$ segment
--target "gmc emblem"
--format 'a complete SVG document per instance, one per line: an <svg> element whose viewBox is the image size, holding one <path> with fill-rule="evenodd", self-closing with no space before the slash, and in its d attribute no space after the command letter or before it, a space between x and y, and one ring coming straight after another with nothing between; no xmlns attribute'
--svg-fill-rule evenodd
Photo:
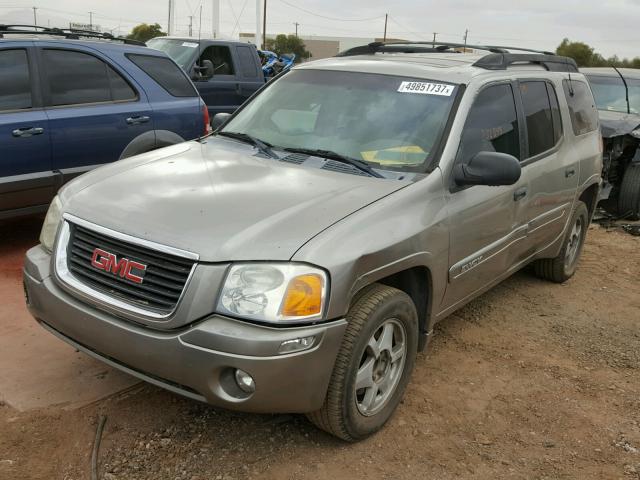
<svg viewBox="0 0 640 480"><path fill-rule="evenodd" d="M95 248L92 257L91 264L94 268L108 272L139 284L143 282L143 276L147 266L137 262L124 258L118 259L115 254L103 250L99 248ZM137 270L142 272L142 275L137 275L132 272L132 270Z"/></svg>

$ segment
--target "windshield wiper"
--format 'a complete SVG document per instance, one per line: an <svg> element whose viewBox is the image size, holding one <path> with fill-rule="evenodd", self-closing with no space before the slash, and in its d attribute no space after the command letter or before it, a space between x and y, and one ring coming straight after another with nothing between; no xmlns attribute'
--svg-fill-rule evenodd
<svg viewBox="0 0 640 480"><path fill-rule="evenodd" d="M258 149L262 153L274 159L279 159L278 155L271 149L272 145L248 134L240 132L221 131L216 134L227 137L236 139L252 145Z"/></svg>
<svg viewBox="0 0 640 480"><path fill-rule="evenodd" d="M330 150L301 148L284 148L282 149L288 152L305 154L324 158L338 161L355 167L371 176L379 178L385 178L384 176L372 169L370 165L366 162L347 156L338 153Z"/></svg>

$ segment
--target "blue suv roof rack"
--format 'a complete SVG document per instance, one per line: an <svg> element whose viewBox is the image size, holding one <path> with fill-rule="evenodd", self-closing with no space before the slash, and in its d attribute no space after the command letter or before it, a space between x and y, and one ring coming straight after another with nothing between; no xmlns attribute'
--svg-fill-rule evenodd
<svg viewBox="0 0 640 480"><path fill-rule="evenodd" d="M510 65L516 63L531 63L538 64L550 71L563 71L578 72L578 67L574 60L568 57L558 56L552 52L516 47L480 45L476 45L456 43L418 41L420 42L373 42L366 45L354 47L338 54L337 57L342 57L380 53L463 53L464 49L483 50L491 53L476 61L473 65L477 67L492 70L504 70ZM512 50L528 53L511 53Z"/></svg>
<svg viewBox="0 0 640 480"><path fill-rule="evenodd" d="M74 29L67 29L44 27L33 25L20 25L14 24L10 25L0 24L0 38L4 38L5 35L46 35L63 37L67 39L79 40L83 38L91 38L114 41L119 41L131 45L146 46L143 42L122 37L116 37L108 33L98 32L88 30Z"/></svg>

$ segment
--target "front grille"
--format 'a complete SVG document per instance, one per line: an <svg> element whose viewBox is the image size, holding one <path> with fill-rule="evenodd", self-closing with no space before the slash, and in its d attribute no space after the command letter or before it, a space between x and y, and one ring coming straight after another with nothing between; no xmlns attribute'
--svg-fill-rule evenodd
<svg viewBox="0 0 640 480"><path fill-rule="evenodd" d="M160 313L167 313L174 310L180 298L195 262L191 260L162 252L104 235L70 222L70 235L67 250L67 265L69 270L79 281L92 288L130 303ZM146 270L137 272L142 278L142 283L137 283L117 273L97 268L92 265L92 258L96 247L113 255L118 260L125 259L146 265Z"/></svg>

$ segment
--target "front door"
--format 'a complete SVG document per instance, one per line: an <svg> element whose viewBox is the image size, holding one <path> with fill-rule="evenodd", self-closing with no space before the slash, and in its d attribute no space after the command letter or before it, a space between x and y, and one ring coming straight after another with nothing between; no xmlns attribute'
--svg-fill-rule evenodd
<svg viewBox="0 0 640 480"><path fill-rule="evenodd" d="M30 57L32 53L31 48L0 48L0 219L3 212L23 208L32 208L48 204L54 194L55 186L55 179L52 171L48 121L45 113L41 108L37 87L37 75L34 74L36 66Z"/></svg>
<svg viewBox="0 0 640 480"><path fill-rule="evenodd" d="M453 310L476 292L490 284L511 267L514 247L526 237L526 229L518 225L516 214L517 192L522 186L517 182L514 186L474 186L461 188L452 185L447 200L448 215L450 222L449 278L442 306L444 310ZM521 137L512 83L489 85L479 93L469 113L462 136L456 162L466 163L476 154L482 151L497 152L511 154L517 158L521 157Z"/></svg>
<svg viewBox="0 0 640 480"><path fill-rule="evenodd" d="M220 113L231 113L236 110L243 101L241 85L237 70L230 47L226 45L211 45L204 49L198 62L199 65L203 65L203 60L208 60L212 62L213 66L213 76L207 79L196 80L195 84L202 98L209 109L210 116Z"/></svg>

